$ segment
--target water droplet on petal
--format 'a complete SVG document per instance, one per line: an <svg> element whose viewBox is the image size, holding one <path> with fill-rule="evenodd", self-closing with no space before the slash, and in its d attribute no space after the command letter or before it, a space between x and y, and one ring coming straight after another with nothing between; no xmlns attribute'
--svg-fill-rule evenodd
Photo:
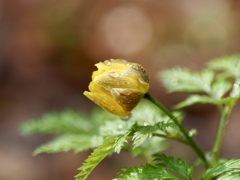
<svg viewBox="0 0 240 180"><path fill-rule="evenodd" d="M122 120L129 120L131 116L131 114L129 114L129 115L121 117Z"/></svg>
<svg viewBox="0 0 240 180"><path fill-rule="evenodd" d="M144 83L148 83L144 80L146 79L141 78L137 79L139 80L139 82L143 84Z"/></svg>
<svg viewBox="0 0 240 180"><path fill-rule="evenodd" d="M115 78L119 77L118 73L114 72L110 72L109 75L110 77Z"/></svg>
<svg viewBox="0 0 240 180"><path fill-rule="evenodd" d="M112 63L108 60L104 60L106 61L102 62L106 65L110 65Z"/></svg>

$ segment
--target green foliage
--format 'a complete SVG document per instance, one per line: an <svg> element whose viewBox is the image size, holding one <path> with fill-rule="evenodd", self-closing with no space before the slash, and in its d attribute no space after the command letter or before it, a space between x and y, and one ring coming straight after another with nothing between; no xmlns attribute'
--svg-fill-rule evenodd
<svg viewBox="0 0 240 180"><path fill-rule="evenodd" d="M181 159L158 153L170 147L167 140L174 140L185 144L194 150L202 163L206 168L202 176L202 180L219 179L217 180L240 179L240 160L236 160L220 161L218 156L225 125L233 108L240 96L240 55L228 56L216 59L208 63L206 67L197 72L192 71L185 68L173 68L159 73L159 77L166 88L168 92L186 92L191 94L173 107L176 109L181 109L196 104L211 104L218 107L220 114L220 119L219 126L213 148L209 153L212 157L207 159L205 154L192 137L198 131L194 129L189 131L182 125L183 113L179 111L171 112L148 94L137 106L132 112L130 117L123 119L110 114L99 108L94 109L89 115L71 110L66 110L59 112L51 112L44 115L40 118L33 119L25 122L20 126L20 131L22 135L45 134L53 134L55 138L35 149L33 154L37 155L41 153L53 153L71 151L78 153L89 150L93 151L79 169L79 174L75 176L77 180L84 180L102 160L113 153L121 153L123 150L128 152L133 156L139 156L146 162L146 166L131 167L123 168L120 172L119 177L115 180L167 180L193 180L193 167L189 165Z"/></svg>
<svg viewBox="0 0 240 180"><path fill-rule="evenodd" d="M202 180L210 180L215 178L222 179L232 179L236 177L240 178L239 177L240 171L240 161L238 158L237 160L233 159L228 161L219 163L215 166L211 168L210 168L204 172L203 177L202 175ZM236 174L237 173L239 174Z"/></svg>
<svg viewBox="0 0 240 180"><path fill-rule="evenodd" d="M105 152L106 156L113 152L120 153L122 149L129 151L131 154L140 156L151 161L150 155L157 152L160 150L166 149L166 145L165 138L150 138L147 142L144 142L143 136L146 131L153 137L158 132L165 133L165 135L174 134L178 129L163 113L147 100L142 100L135 109L131 117L127 120L122 119L97 108L92 112L90 116L70 110L66 110L61 112L52 112L45 115L40 118L30 120L23 123L20 128L20 132L25 135L55 133L59 134L52 140L42 145L35 150L33 154L37 155L41 153L51 153L64 152L72 150L76 153L88 150L95 149L93 154L89 156L88 160L86 162L80 169L81 171L78 178L87 177L92 169L102 160L100 157L96 160L94 155L98 156L98 152L104 154L102 151L106 148L105 143L111 136L112 142L107 144L111 150L109 153ZM86 171L86 166L89 166L90 163L92 167ZM133 141L134 148L131 147L130 141ZM178 117L181 118L181 114L177 113ZM94 157L96 161L92 161L92 157Z"/></svg>
<svg viewBox="0 0 240 180"><path fill-rule="evenodd" d="M240 86L239 88L240 80L240 56L228 56L213 60L208 63L208 67L198 72L193 72L187 69L179 68L173 68L169 70L162 71L159 75L159 77L163 83L163 84L169 92L182 92L199 93L203 94L192 94L186 99L174 106L178 109L186 107L191 105L200 103L203 104L213 104L217 105L228 104L232 101L235 101L235 99L240 97ZM227 97L227 95L231 95Z"/></svg>
<svg viewBox="0 0 240 180"><path fill-rule="evenodd" d="M64 134L59 136L58 136L54 139L51 141L47 143L42 145L36 149L33 153L35 155L37 155L41 153L49 153L66 152L72 150L76 153L82 152L87 150L90 149L94 148L98 146L102 143L103 139L100 137L96 137L98 136L93 137L89 135L84 135L68 134Z"/></svg>
<svg viewBox="0 0 240 180"><path fill-rule="evenodd" d="M240 70L239 72L240 66L240 55L233 55L231 56L224 56L213 60L208 63L208 67L215 70L222 70L224 74L228 76L232 76L236 79L239 79L240 77Z"/></svg>
<svg viewBox="0 0 240 180"><path fill-rule="evenodd" d="M205 95L201 95L196 94L192 95L191 95L181 102L175 105L174 108L176 109L180 109L191 105L198 104L217 104L216 101L209 97Z"/></svg>
<svg viewBox="0 0 240 180"><path fill-rule="evenodd" d="M106 139L103 144L93 151L93 153L87 158L83 164L78 170L82 171L80 173L76 175L76 180L85 180L94 168L107 156L113 152L113 147L115 143L115 138L113 137L109 137L111 138Z"/></svg>
<svg viewBox="0 0 240 180"><path fill-rule="evenodd" d="M194 178L192 176L193 170L193 168L189 166L189 165L179 158L177 159L173 159L175 158L171 156L167 156L163 154L155 154L154 156L156 164L159 167L161 167L166 169L183 177L190 180Z"/></svg>
<svg viewBox="0 0 240 180"><path fill-rule="evenodd" d="M171 156L167 156L163 154L155 154L153 155L154 161L154 165L146 164L146 166L133 167L129 168L124 168L121 170L120 177L115 180L119 180L134 179L141 180L160 180L158 179L165 180L177 180L184 179L191 180L193 179L192 175L193 169L182 160L180 158L176 159L175 159Z"/></svg>
<svg viewBox="0 0 240 180"><path fill-rule="evenodd" d="M156 135L160 135L163 137L167 137L168 135L173 137L178 132L178 128L176 126L173 121L167 122L162 121L157 123L152 126L137 126L135 129L136 131L133 136L133 142L134 148L138 147L139 146L147 139L151 139L152 136Z"/></svg>
<svg viewBox="0 0 240 180"><path fill-rule="evenodd" d="M56 112L48 113L44 115L40 118L33 119L25 122L20 126L20 132L24 135L40 134L57 133L68 133L66 132L75 133L84 133L84 134L90 131L94 131L95 128L94 128L92 123L88 121L88 117L84 114L82 113L78 113L72 110L65 110L61 112Z"/></svg>
<svg viewBox="0 0 240 180"><path fill-rule="evenodd" d="M175 92L173 91L182 92L208 92L210 88L210 86L214 77L214 73L211 71L207 69L205 69L199 72L193 72L187 69L179 68L173 68L173 69L162 71L159 75L163 83L163 84L169 92Z"/></svg>
<svg viewBox="0 0 240 180"><path fill-rule="evenodd" d="M132 167L122 169L121 172L120 177L113 180L180 180L179 178L175 177L167 172L166 170L160 167L152 166L154 165L147 164L146 166Z"/></svg>

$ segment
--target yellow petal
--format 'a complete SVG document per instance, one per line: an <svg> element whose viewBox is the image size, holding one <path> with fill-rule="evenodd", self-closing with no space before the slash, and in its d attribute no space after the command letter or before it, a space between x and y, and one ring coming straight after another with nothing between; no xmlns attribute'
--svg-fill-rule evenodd
<svg viewBox="0 0 240 180"><path fill-rule="evenodd" d="M94 93L86 91L85 90L84 95L90 99L95 103L101 107L109 112L118 116L119 116L123 117L128 115L132 112L131 111L127 111L122 108L113 98L104 94Z"/></svg>

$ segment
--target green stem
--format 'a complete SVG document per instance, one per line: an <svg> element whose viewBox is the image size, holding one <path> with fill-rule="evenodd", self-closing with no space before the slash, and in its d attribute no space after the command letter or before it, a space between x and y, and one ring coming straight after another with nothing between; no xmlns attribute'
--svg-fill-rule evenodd
<svg viewBox="0 0 240 180"><path fill-rule="evenodd" d="M216 137L212 152L213 153L213 157L211 163L211 165L215 165L218 162L220 149L226 125L226 124L228 120L229 115L232 109L236 102L233 102L229 105L224 106L226 107L220 106L218 106L221 114L220 122L218 128Z"/></svg>
<svg viewBox="0 0 240 180"><path fill-rule="evenodd" d="M168 109L155 99L148 93L143 97L149 100L154 104L162 111L171 119L174 121L174 122L178 127L185 137L188 143L196 153L203 162L207 168L208 166L209 168L209 164L203 152L200 148L192 138L189 134L187 130L179 123L177 119Z"/></svg>
<svg viewBox="0 0 240 180"><path fill-rule="evenodd" d="M185 139L171 136L164 135L166 134L155 133L155 134L152 135L155 136L164 138L176 141L183 143L187 145L188 145L188 143Z"/></svg>

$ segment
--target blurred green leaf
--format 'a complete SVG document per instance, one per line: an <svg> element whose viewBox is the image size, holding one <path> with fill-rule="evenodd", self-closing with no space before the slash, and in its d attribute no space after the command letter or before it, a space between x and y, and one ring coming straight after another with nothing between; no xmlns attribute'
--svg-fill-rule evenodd
<svg viewBox="0 0 240 180"><path fill-rule="evenodd" d="M240 70L239 72L240 66L240 55L234 55L230 56L225 56L212 60L208 63L208 67L217 70L223 70L223 73L234 77L237 79L239 79L240 77Z"/></svg>
<svg viewBox="0 0 240 180"><path fill-rule="evenodd" d="M218 100L212 99L211 97L204 95L192 95L190 96L181 102L175 105L174 107L175 109L179 109L183 108L196 104L217 104Z"/></svg>
<svg viewBox="0 0 240 180"><path fill-rule="evenodd" d="M234 98L239 98L240 96L240 79L239 80L235 80L237 81L233 84L232 92L231 90L230 96Z"/></svg>
<svg viewBox="0 0 240 180"><path fill-rule="evenodd" d="M117 136L126 134L132 127L133 126L135 122L134 121L124 120L121 119L117 117L115 120L106 120L104 124L102 124L99 128L99 133L102 137Z"/></svg>
<svg viewBox="0 0 240 180"><path fill-rule="evenodd" d="M146 141L145 141L139 146L133 149L132 147L129 151L134 157L138 156L144 159L146 162L151 163L153 162L153 159L152 154L158 153L169 148L169 143L163 138L161 138L154 136L152 138Z"/></svg>
<svg viewBox="0 0 240 180"><path fill-rule="evenodd" d="M181 68L171 68L173 69L163 71L159 73L159 76L164 85L169 92L208 92L210 91L210 87L214 77L214 72L207 69L205 69L200 72L194 72L187 69Z"/></svg>
<svg viewBox="0 0 240 180"><path fill-rule="evenodd" d="M39 133L43 134L52 133L61 133L65 132L76 133L89 133L89 131L93 131L95 129L92 123L88 120L90 118L83 113L79 113L72 110L65 110L61 112L51 112L44 115L40 118L33 119L25 122L21 124L20 129L21 134L26 135L30 135Z"/></svg>
<svg viewBox="0 0 240 180"><path fill-rule="evenodd" d="M232 87L232 83L228 82L230 81L222 80L216 80L218 81L214 81L211 88L211 97L213 97L215 99L221 99Z"/></svg>
<svg viewBox="0 0 240 180"><path fill-rule="evenodd" d="M98 136L93 137L90 135L84 135L68 134L64 134L59 136L47 143L42 145L36 149L33 153L35 155L37 155L41 153L51 153L66 152L72 150L76 153L77 153L90 149L94 148L102 144L103 140L101 137L96 137Z"/></svg>

